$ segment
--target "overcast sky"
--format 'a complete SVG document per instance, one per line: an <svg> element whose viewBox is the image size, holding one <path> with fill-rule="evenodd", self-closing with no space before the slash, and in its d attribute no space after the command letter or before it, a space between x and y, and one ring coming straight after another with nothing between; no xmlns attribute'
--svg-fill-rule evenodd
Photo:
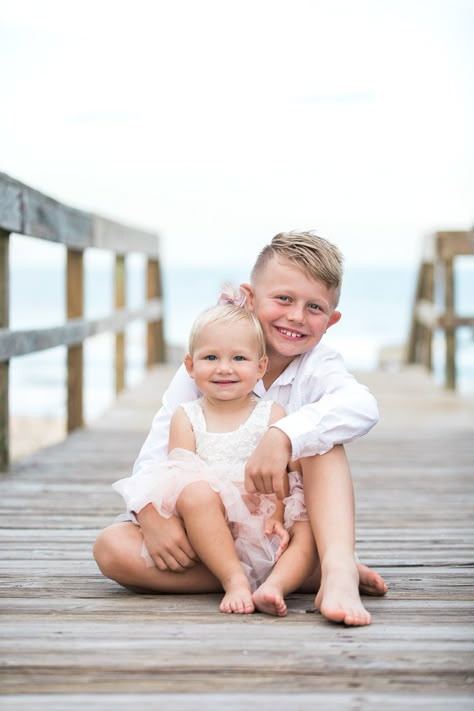
<svg viewBox="0 0 474 711"><path fill-rule="evenodd" d="M346 254L348 265L412 265L418 260L422 234L441 228L468 229L474 222L474 0L214 0L59 0L0 0L0 57L2 96L0 115L0 170L70 204L159 232L167 264L251 264L258 249L280 230L309 227L336 242Z"/></svg>

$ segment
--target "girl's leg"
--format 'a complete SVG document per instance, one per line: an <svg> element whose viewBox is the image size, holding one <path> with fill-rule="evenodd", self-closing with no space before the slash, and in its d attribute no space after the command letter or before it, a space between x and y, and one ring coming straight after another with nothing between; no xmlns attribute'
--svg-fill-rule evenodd
<svg viewBox="0 0 474 711"><path fill-rule="evenodd" d="M131 522L113 524L100 532L94 547L94 557L102 573L107 577L115 581L124 587L137 592L148 593L152 592L169 594L180 593L186 594L193 593L214 593L222 591L222 585L202 563L198 563L191 568L183 572L160 571L156 566L148 568L141 554L143 543L143 537L140 528Z"/></svg>
<svg viewBox="0 0 474 711"><path fill-rule="evenodd" d="M270 575L254 594L253 598L256 608L260 611L279 616L286 616L287 608L283 598L288 594L298 589L316 568L318 557L313 535L309 521L294 522L291 532L291 539L288 547L276 563Z"/></svg>
<svg viewBox="0 0 474 711"><path fill-rule="evenodd" d="M362 604L359 593L359 575L354 556L355 536L355 519L354 496L351 474L343 447L336 446L326 454L302 459L302 465L306 505L319 554L321 570L321 584L314 603L322 614L332 621L343 622L349 625L365 625L370 623L371 616Z"/></svg>
<svg viewBox="0 0 474 711"><path fill-rule="evenodd" d="M255 610L248 580L236 553L234 541L224 516L225 510L219 495L205 482L196 482L185 487L179 496L176 507L178 514L183 520L190 543L199 557L208 568L220 581L226 593L220 605L221 612L247 614Z"/></svg>

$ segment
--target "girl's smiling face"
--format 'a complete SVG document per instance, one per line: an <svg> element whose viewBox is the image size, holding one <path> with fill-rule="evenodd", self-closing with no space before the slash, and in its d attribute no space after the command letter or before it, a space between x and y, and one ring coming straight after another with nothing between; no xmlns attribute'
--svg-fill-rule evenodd
<svg viewBox="0 0 474 711"><path fill-rule="evenodd" d="M264 333L271 367L272 357L284 358L289 364L296 356L306 353L317 345L328 328L339 321L341 314L335 310L335 291L321 281L311 278L304 272L282 259L276 257L271 260L257 277L253 286L243 285L248 293L248 305L259 320Z"/></svg>
<svg viewBox="0 0 474 711"><path fill-rule="evenodd" d="M187 354L185 364L189 374L194 379L199 390L208 397L220 400L235 400L246 397L253 389L256 383L264 374L268 359L260 354L260 349L254 329L248 322L241 321L237 323L210 323L203 327L197 336L195 348L192 356Z"/></svg>

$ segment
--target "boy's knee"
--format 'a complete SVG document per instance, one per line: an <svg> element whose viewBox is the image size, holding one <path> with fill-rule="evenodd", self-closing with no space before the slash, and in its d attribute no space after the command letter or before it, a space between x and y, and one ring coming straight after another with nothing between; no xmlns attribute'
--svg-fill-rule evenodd
<svg viewBox="0 0 474 711"><path fill-rule="evenodd" d="M98 536L93 547L93 552L94 558L100 570L106 577L115 578L121 561L121 555L123 548L119 543L117 533L113 526L101 531Z"/></svg>
<svg viewBox="0 0 474 711"><path fill-rule="evenodd" d="M325 453L302 458L298 461L301 467L303 477L325 471L329 472L348 471L348 461L346 455L344 445L336 445Z"/></svg>

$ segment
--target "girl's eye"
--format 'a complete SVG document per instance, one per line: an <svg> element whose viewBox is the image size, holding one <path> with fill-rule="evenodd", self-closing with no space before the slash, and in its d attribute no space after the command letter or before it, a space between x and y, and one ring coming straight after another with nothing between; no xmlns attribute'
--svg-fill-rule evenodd
<svg viewBox="0 0 474 711"><path fill-rule="evenodd" d="M237 356L234 356L234 360L239 361L244 361L246 360L244 356L239 355L235 355Z"/></svg>
<svg viewBox="0 0 474 711"><path fill-rule="evenodd" d="M212 361L217 360L217 356L211 354L204 357L205 360L209 360Z"/></svg>

